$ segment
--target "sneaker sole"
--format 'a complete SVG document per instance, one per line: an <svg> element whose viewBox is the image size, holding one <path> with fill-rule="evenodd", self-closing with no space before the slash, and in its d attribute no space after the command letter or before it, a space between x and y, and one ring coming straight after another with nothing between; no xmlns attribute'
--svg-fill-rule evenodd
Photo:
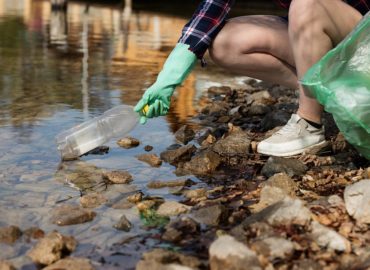
<svg viewBox="0 0 370 270"><path fill-rule="evenodd" d="M264 155L274 156L285 157L292 156L304 153L309 154L313 154L313 152L317 153L320 150L328 145L329 143L328 141L324 141L317 144L301 149L296 150L289 152L280 153L264 151L265 152L257 152Z"/></svg>

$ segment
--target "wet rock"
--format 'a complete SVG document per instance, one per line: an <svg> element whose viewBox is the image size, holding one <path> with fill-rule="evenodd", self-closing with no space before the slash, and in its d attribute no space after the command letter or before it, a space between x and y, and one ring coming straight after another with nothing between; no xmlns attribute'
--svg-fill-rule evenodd
<svg viewBox="0 0 370 270"><path fill-rule="evenodd" d="M184 239L185 236L188 235L193 238L195 235L199 233L200 227L194 220L188 217L181 217L177 219L172 221L168 224L166 225L165 230L165 231L162 236L162 239L166 241L173 242L178 242Z"/></svg>
<svg viewBox="0 0 370 270"><path fill-rule="evenodd" d="M137 192L134 194L127 197L127 201L131 203L135 203L135 204L141 201L142 201L144 194L140 191L138 192Z"/></svg>
<svg viewBox="0 0 370 270"><path fill-rule="evenodd" d="M191 214L192 218L199 223L201 223L210 226L217 226L226 219L227 214L227 210L226 209L223 205L219 204L215 204L215 205L203 207L198 209L193 210Z"/></svg>
<svg viewBox="0 0 370 270"><path fill-rule="evenodd" d="M160 155L161 159L168 163L172 164L170 165L175 165L180 162L189 161L196 150L195 146L191 144L172 150L167 150L161 153Z"/></svg>
<svg viewBox="0 0 370 270"><path fill-rule="evenodd" d="M175 132L177 133L173 134L175 135L176 140L184 144L186 144L190 141L194 139L195 133L193 129L187 125L185 125Z"/></svg>
<svg viewBox="0 0 370 270"><path fill-rule="evenodd" d="M63 205L54 209L51 218L51 222L60 226L71 225L83 223L88 222L93 220L96 215L96 213L90 210L85 209L80 207L76 205Z"/></svg>
<svg viewBox="0 0 370 270"><path fill-rule="evenodd" d="M186 256L172 251L161 249L155 249L145 253L144 252L142 260L138 262L136 266L136 270L149 270L147 269L156 270L193 270L197 269L201 266L201 262L197 258L190 256Z"/></svg>
<svg viewBox="0 0 370 270"><path fill-rule="evenodd" d="M120 230L128 232L131 230L132 226L131 222L129 221L125 215L122 215L119 221L114 225L112 226L115 228L119 230Z"/></svg>
<svg viewBox="0 0 370 270"><path fill-rule="evenodd" d="M145 200L140 202L139 201L136 206L139 211L146 211L152 208L157 204L156 201L152 200Z"/></svg>
<svg viewBox="0 0 370 270"><path fill-rule="evenodd" d="M261 127L263 131L267 131L276 127L285 125L289 120L291 116L291 114L285 111L279 110L277 111L272 111L266 114L264 118L262 119L261 123Z"/></svg>
<svg viewBox="0 0 370 270"><path fill-rule="evenodd" d="M251 141L246 133L242 131L238 132L234 132L230 134L225 138L221 139L215 143L212 147L212 150L218 154L222 156L244 156L248 154L250 150L250 145Z"/></svg>
<svg viewBox="0 0 370 270"><path fill-rule="evenodd" d="M311 236L312 240L316 242L320 247L326 248L342 252L350 252L351 248L351 245L349 241L341 235L332 229L321 224L315 221L312 221L312 225L311 223L312 229Z"/></svg>
<svg viewBox="0 0 370 270"><path fill-rule="evenodd" d="M142 161L148 164L153 167L158 167L162 165L162 160L155 154L143 154L136 156L138 160Z"/></svg>
<svg viewBox="0 0 370 270"><path fill-rule="evenodd" d="M278 173L268 179L264 184L261 190L260 196L260 200L257 204L250 207L254 212L260 211L266 207L284 199L286 196L295 197L295 192L297 189L297 184L287 174L283 173Z"/></svg>
<svg viewBox="0 0 370 270"><path fill-rule="evenodd" d="M0 260L0 270L16 270L16 268L9 262L4 260Z"/></svg>
<svg viewBox="0 0 370 270"><path fill-rule="evenodd" d="M358 182L345 188L344 195L345 206L348 213L350 215L357 221L361 223L365 223L370 224L370 179L366 179Z"/></svg>
<svg viewBox="0 0 370 270"><path fill-rule="evenodd" d="M270 177L277 173L284 173L291 177L295 175L300 176L304 174L307 170L308 169L306 165L301 161L296 159L289 158L275 157L271 156L267 161L263 167L261 173L266 176Z"/></svg>
<svg viewBox="0 0 370 270"><path fill-rule="evenodd" d="M226 114L228 110L228 105L226 102L222 101L215 101L217 102L213 102L205 107L201 111L202 114L211 115L217 115L215 116Z"/></svg>
<svg viewBox="0 0 370 270"><path fill-rule="evenodd" d="M293 270L322 270L323 268L321 264L320 266L320 263L314 260L310 259L304 259L297 261L293 266Z"/></svg>
<svg viewBox="0 0 370 270"><path fill-rule="evenodd" d="M231 88L227 86L213 86L207 89L208 93L208 94L212 96L213 95L224 95L229 93L230 91L231 93Z"/></svg>
<svg viewBox="0 0 370 270"><path fill-rule="evenodd" d="M261 90L263 91L258 91L254 93L249 95L247 98L247 104L260 105L271 105L275 103L276 101L270 94L267 90Z"/></svg>
<svg viewBox="0 0 370 270"><path fill-rule="evenodd" d="M203 141L210 135L211 135L212 129L208 127L206 128L204 128L196 132L195 136L195 140L199 143L197 144L202 144Z"/></svg>
<svg viewBox="0 0 370 270"><path fill-rule="evenodd" d="M210 134L210 135L207 136L207 138L204 138L206 139L202 141L201 146L204 147L202 148L207 147L211 145L217 141L217 140L214 136Z"/></svg>
<svg viewBox="0 0 370 270"><path fill-rule="evenodd" d="M267 207L261 211L247 218L243 223L244 226L248 226L256 222L262 222L264 221L273 226L289 226L293 224L298 225L304 226L308 224L311 220L311 212L305 207L303 202L298 199L294 199L287 197L286 198L274 204Z"/></svg>
<svg viewBox="0 0 370 270"><path fill-rule="evenodd" d="M152 151L153 150L153 146L149 145L146 145L144 148L145 151L148 152Z"/></svg>
<svg viewBox="0 0 370 270"><path fill-rule="evenodd" d="M87 208L94 208L99 206L107 202L107 198L103 195L99 193L95 193L89 193L85 195L80 198L80 203L82 207Z"/></svg>
<svg viewBox="0 0 370 270"><path fill-rule="evenodd" d="M257 240L257 241L253 243L251 247L257 254L261 254L265 257L269 259L270 263L271 262L278 259L289 259L293 254L295 248L294 247L294 243L286 239L279 237L268 237L266 238Z"/></svg>
<svg viewBox="0 0 370 270"><path fill-rule="evenodd" d="M253 116L262 115L266 114L270 112L270 108L268 106L264 105L253 105L248 108L247 116Z"/></svg>
<svg viewBox="0 0 370 270"><path fill-rule="evenodd" d="M258 259L256 253L250 249L245 245L229 235L225 235L220 237L215 241L211 245L209 249L210 265L210 270L241 270L243 269L258 270L262 269Z"/></svg>
<svg viewBox="0 0 370 270"><path fill-rule="evenodd" d="M222 161L220 156L214 152L209 150L204 150L206 151L203 151L199 154L193 157L190 161L185 163L183 169L186 171L198 176L211 174L217 170Z"/></svg>
<svg viewBox="0 0 370 270"><path fill-rule="evenodd" d="M31 228L26 229L23 233L26 239L26 241L30 241L32 239L39 239L44 237L45 236L45 232L39 228L35 227L31 227Z"/></svg>
<svg viewBox="0 0 370 270"><path fill-rule="evenodd" d="M155 189L163 188L168 187L180 187L191 186L195 184L195 182L190 179L176 179L178 180L162 181L150 181L147 185L148 188Z"/></svg>
<svg viewBox="0 0 370 270"><path fill-rule="evenodd" d="M183 204L179 203L175 201L166 201L160 205L157 210L157 214L163 216L175 216L180 214L185 213L189 211L190 207Z"/></svg>
<svg viewBox="0 0 370 270"><path fill-rule="evenodd" d="M128 149L130 148L137 147L140 143L140 141L134 138L130 137L125 137L127 138L123 138L117 141L117 144L121 147Z"/></svg>
<svg viewBox="0 0 370 270"><path fill-rule="evenodd" d="M36 264L49 265L59 260L67 254L69 254L75 250L77 243L75 239L71 236L65 236L57 232L51 232L44 237L40 240L38 242L27 254Z"/></svg>
<svg viewBox="0 0 370 270"><path fill-rule="evenodd" d="M190 199L196 199L204 197L206 197L206 189L202 188L198 188L200 189L188 190L184 191L183 194L185 198Z"/></svg>
<svg viewBox="0 0 370 270"><path fill-rule="evenodd" d="M132 175L128 172L124 170L118 170L114 171L104 172L102 176L103 176L103 179L107 180L112 183L117 184L127 184L133 181Z"/></svg>
<svg viewBox="0 0 370 270"><path fill-rule="evenodd" d="M21 230L16 226L11 226L7 227L1 227L0 230L0 243L11 244L15 243L21 236L22 234Z"/></svg>
<svg viewBox="0 0 370 270"><path fill-rule="evenodd" d="M84 258L72 257L68 257L63 259L62 259L53 264L42 269L45 270L71 270L75 269L82 270L93 270L95 269L88 259Z"/></svg>

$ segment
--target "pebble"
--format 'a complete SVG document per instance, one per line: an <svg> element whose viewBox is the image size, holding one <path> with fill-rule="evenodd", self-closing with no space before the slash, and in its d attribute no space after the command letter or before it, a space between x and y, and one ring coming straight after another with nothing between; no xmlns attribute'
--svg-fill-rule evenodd
<svg viewBox="0 0 370 270"><path fill-rule="evenodd" d="M270 177L277 173L284 173L291 177L296 175L299 176L303 175L307 170L308 169L306 165L301 161L296 159L291 158L273 157L269 157L269 158L263 167L261 173L266 176Z"/></svg>
<svg viewBox="0 0 370 270"><path fill-rule="evenodd" d="M88 259L84 258L73 257L69 257L60 260L55 263L44 268L42 269L45 270L93 270L95 269Z"/></svg>
<svg viewBox="0 0 370 270"><path fill-rule="evenodd" d="M96 213L90 210L88 210L76 205L72 205L66 204L67 205L62 205L54 209L51 218L51 222L60 226L71 225L83 223L88 222L93 220L96 215Z"/></svg>
<svg viewBox="0 0 370 270"><path fill-rule="evenodd" d="M107 202L107 198L103 195L99 193L97 193L93 192L95 193L90 193L85 195L80 198L80 203L82 207L87 208L94 208L99 206L106 202Z"/></svg>
<svg viewBox="0 0 370 270"><path fill-rule="evenodd" d="M370 179L365 179L346 187L344 192L344 196L345 206L348 213L351 216L358 222L363 223L370 224Z"/></svg>
<svg viewBox="0 0 370 270"><path fill-rule="evenodd" d="M190 208L189 206L179 203L175 201L166 201L160 205L157 210L157 214L163 216L174 216L188 212Z"/></svg>
<svg viewBox="0 0 370 270"><path fill-rule="evenodd" d="M125 137L127 138L123 138L117 141L117 144L121 147L127 149L131 148L136 147L140 144L140 141L134 138L130 137Z"/></svg>
<svg viewBox="0 0 370 270"><path fill-rule="evenodd" d="M162 165L162 160L155 154L143 154L136 156L138 160L142 161L148 164L153 167L158 167Z"/></svg>
<svg viewBox="0 0 370 270"><path fill-rule="evenodd" d="M104 180L105 179L114 184L127 184L133 181L132 175L128 172L124 170L118 170L114 171L104 172L102 176Z"/></svg>
<svg viewBox="0 0 370 270"><path fill-rule="evenodd" d="M0 230L0 243L2 243L9 244L9 245L13 244L21 237L22 233L18 226L10 226L8 227L1 227Z"/></svg>
<svg viewBox="0 0 370 270"><path fill-rule="evenodd" d="M185 125L176 131L174 135L177 141L181 142L181 143L186 145L189 141L193 140L195 136L195 133L193 129L191 129L191 127L187 125Z"/></svg>
<svg viewBox="0 0 370 270"><path fill-rule="evenodd" d="M122 215L118 222L113 226L115 228L119 230L125 231L128 232L131 230L132 226L131 222L129 221L125 215Z"/></svg>

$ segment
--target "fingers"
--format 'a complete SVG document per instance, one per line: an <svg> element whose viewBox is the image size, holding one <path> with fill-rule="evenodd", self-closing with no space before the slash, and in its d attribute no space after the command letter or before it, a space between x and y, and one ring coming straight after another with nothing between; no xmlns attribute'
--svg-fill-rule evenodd
<svg viewBox="0 0 370 270"><path fill-rule="evenodd" d="M141 100L138 102L134 108L134 111L141 113L144 107L147 105L149 98L145 96L143 96Z"/></svg>
<svg viewBox="0 0 370 270"><path fill-rule="evenodd" d="M140 124L145 124L147 121L147 117L145 116L141 116L140 119Z"/></svg>

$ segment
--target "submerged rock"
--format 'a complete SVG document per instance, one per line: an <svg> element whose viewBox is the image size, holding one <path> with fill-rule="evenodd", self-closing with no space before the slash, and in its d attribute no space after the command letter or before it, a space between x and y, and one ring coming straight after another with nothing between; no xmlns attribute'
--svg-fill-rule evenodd
<svg viewBox="0 0 370 270"><path fill-rule="evenodd" d="M63 259L62 259L53 264L42 269L45 270L74 270L72 269L79 270L93 270L95 269L88 259L84 258L72 257L68 257Z"/></svg>
<svg viewBox="0 0 370 270"><path fill-rule="evenodd" d="M188 217L181 217L177 219L172 221L168 224L167 224L165 228L165 232L163 233L162 238L163 240L171 242L177 242L183 240L186 235L190 235L191 239L192 238L197 234L199 233L200 228L199 224L192 219Z"/></svg>
<svg viewBox="0 0 370 270"><path fill-rule="evenodd" d="M117 184L127 184L133 181L132 175L128 172L124 170L115 170L117 171L113 171L105 172L103 174L103 179L107 180L112 183Z"/></svg>
<svg viewBox="0 0 370 270"><path fill-rule="evenodd" d="M1 227L0 230L0 243L11 244L13 244L21 237L22 233L18 226L10 226L8 227Z"/></svg>
<svg viewBox="0 0 370 270"><path fill-rule="evenodd" d="M370 224L370 180L366 179L346 187L344 192L344 196L345 206L348 213L350 215L358 221L358 222L363 223Z"/></svg>
<svg viewBox="0 0 370 270"><path fill-rule="evenodd" d="M16 270L16 268L9 262L4 260L0 260L0 270Z"/></svg>
<svg viewBox="0 0 370 270"><path fill-rule="evenodd" d="M106 202L107 202L107 198L103 195L99 193L97 193L93 192L95 193L90 193L85 195L80 198L80 203L82 207L87 208L94 208L99 206Z"/></svg>
<svg viewBox="0 0 370 270"><path fill-rule="evenodd" d="M188 212L190 208L189 206L179 203L175 201L166 201L160 205L157 210L157 214L163 216L174 216Z"/></svg>
<svg viewBox="0 0 370 270"><path fill-rule="evenodd" d="M194 145L190 144L176 149L171 150L167 150L161 153L160 155L161 159L168 163L172 164L170 165L175 165L179 163L180 162L189 161L197 149Z"/></svg>
<svg viewBox="0 0 370 270"><path fill-rule="evenodd" d="M295 175L299 176L304 174L307 170L308 169L306 165L301 161L297 159L289 158L276 157L272 156L267 161L263 167L261 173L266 176L270 177L277 173L284 173L291 177Z"/></svg>
<svg viewBox="0 0 370 270"><path fill-rule="evenodd" d="M78 242L71 236L65 236L57 232L51 232L44 237L40 240L38 242L27 254L36 264L49 265L61 259L63 255L67 255L74 251Z"/></svg>
<svg viewBox="0 0 370 270"><path fill-rule="evenodd" d="M190 179L176 179L178 180L160 181L150 181L147 185L148 188L155 189L163 188L168 187L180 187L191 186L195 184L195 182Z"/></svg>
<svg viewBox="0 0 370 270"><path fill-rule="evenodd" d="M194 130L189 127L188 125L185 125L175 132L177 133L173 134L175 135L176 140L184 144L186 144L190 141L194 139L195 135L195 134Z"/></svg>
<svg viewBox="0 0 370 270"><path fill-rule="evenodd" d="M152 151L153 150L153 146L149 145L146 145L144 148L145 151L148 152Z"/></svg>
<svg viewBox="0 0 370 270"><path fill-rule="evenodd" d="M128 149L130 148L137 147L140 143L140 141L134 138L130 137L125 137L127 138L123 138L117 141L117 144L121 147Z"/></svg>
<svg viewBox="0 0 370 270"><path fill-rule="evenodd" d="M231 236L227 235L223 235L216 240L212 243L209 249L210 265L210 270L241 270L245 269L254 270L261 270L262 268L255 252L242 243L237 240Z"/></svg>
<svg viewBox="0 0 370 270"><path fill-rule="evenodd" d="M131 230L132 226L131 222L129 221L125 215L122 215L120 219L113 227L119 230L125 231L128 232Z"/></svg>
<svg viewBox="0 0 370 270"><path fill-rule="evenodd" d="M162 160L155 154L142 154L137 156L137 159L146 163L153 167L158 167L162 164Z"/></svg>
<svg viewBox="0 0 370 270"><path fill-rule="evenodd" d="M96 213L90 210L88 210L76 205L63 205L54 209L51 218L51 222L60 226L71 225L83 223L93 220L96 215Z"/></svg>

